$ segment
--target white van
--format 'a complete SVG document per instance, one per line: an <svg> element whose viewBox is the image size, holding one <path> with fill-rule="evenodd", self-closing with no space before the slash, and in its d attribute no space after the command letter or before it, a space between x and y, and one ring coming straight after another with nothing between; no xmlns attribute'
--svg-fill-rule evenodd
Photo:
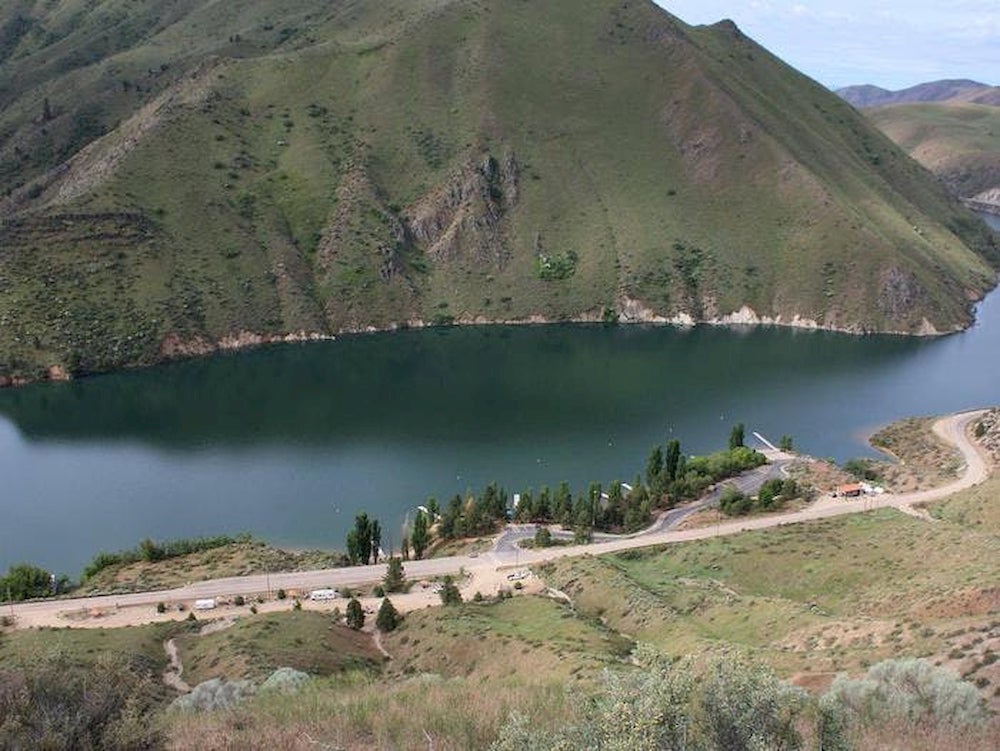
<svg viewBox="0 0 1000 751"><path fill-rule="evenodd" d="M310 601L327 601L335 599L338 597L337 591L333 589L320 589L314 590L310 593Z"/></svg>
<svg viewBox="0 0 1000 751"><path fill-rule="evenodd" d="M216 608L216 601L213 597L209 599L200 599L195 601L194 609L201 611L212 610Z"/></svg>

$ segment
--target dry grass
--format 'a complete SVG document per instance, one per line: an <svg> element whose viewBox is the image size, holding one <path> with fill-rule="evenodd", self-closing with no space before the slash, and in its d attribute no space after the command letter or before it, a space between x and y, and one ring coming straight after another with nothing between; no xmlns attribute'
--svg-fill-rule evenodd
<svg viewBox="0 0 1000 751"><path fill-rule="evenodd" d="M951 728L941 728L899 723L889 723L866 729L855 740L856 748L866 751L996 751L1000 742L1000 724L996 719L984 728L966 730Z"/></svg>
<svg viewBox="0 0 1000 751"><path fill-rule="evenodd" d="M518 680L483 682L475 678L445 680L433 675L419 676L387 683L352 674L343 678L315 682L304 692L293 697L275 696L258 699L237 710L206 715L174 718L169 749L210 749L221 751L252 749L314 749L319 748L379 750L433 748L437 751L466 751L487 748L513 710L530 718L533 727L546 728L572 720L574 704L560 684L532 685Z"/></svg>
<svg viewBox="0 0 1000 751"><path fill-rule="evenodd" d="M342 558L339 554L323 551L287 551L272 547L263 542L252 541L238 543L157 562L140 562L110 567L100 572L82 585L75 594L120 593L164 589L182 586L191 582L218 578L256 574L329 568L342 565Z"/></svg>
<svg viewBox="0 0 1000 751"><path fill-rule="evenodd" d="M703 654L734 646L749 650L781 673L813 688L823 688L837 671L859 672L880 659L901 656L925 656L948 665L948 656L970 632L978 639L975 650L967 650L967 664L954 665L978 682L985 697L997 703L996 684L986 649L992 649L992 624L1000 613L1000 543L997 533L1000 479L995 478L934 507L934 513L944 520L933 525L889 510L870 514L626 554L560 561L539 571L550 585L569 593L579 612L601 618L608 626L674 655Z"/></svg>
<svg viewBox="0 0 1000 751"><path fill-rule="evenodd" d="M875 433L869 441L872 445L894 457L896 462L881 462L877 466L881 481L892 492L906 492L940 486L956 478L963 464L960 454L932 431L936 418L920 417L897 421Z"/></svg>

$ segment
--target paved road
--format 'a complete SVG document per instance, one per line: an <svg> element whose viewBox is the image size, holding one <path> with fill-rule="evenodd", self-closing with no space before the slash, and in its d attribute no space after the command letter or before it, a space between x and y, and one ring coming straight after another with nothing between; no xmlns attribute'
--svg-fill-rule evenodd
<svg viewBox="0 0 1000 751"><path fill-rule="evenodd" d="M510 530L504 533L493 550L485 554L406 562L408 578L421 579L467 571L474 582L497 580L497 569L517 565L530 565L569 556L596 555L624 550L714 537L889 507L905 507L940 499L981 482L988 477L991 469L983 454L965 437L968 424L984 412L978 411L941 418L933 428L942 438L958 447L967 466L961 478L947 485L929 490L899 495L889 494L852 500L823 498L800 511L741 519L709 527L677 531L670 529L679 519L697 509L688 507L667 512L648 530L632 536L600 539L589 545L565 546L536 550L520 550L513 544ZM67 615L102 609L113 610L129 614L115 621L142 623L152 620L153 606L159 602L191 604L195 599L255 595L279 589L306 591L319 588L355 587L379 581L385 573L385 564L372 566L216 579L165 591L61 600L48 600L15 605L19 625L69 625ZM780 461L751 477L740 478L740 486L748 490L782 468ZM79 625L103 625L81 620Z"/></svg>

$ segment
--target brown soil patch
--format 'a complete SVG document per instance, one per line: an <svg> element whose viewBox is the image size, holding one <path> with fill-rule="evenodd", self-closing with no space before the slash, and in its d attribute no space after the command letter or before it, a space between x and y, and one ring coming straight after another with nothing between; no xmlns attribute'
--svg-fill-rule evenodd
<svg viewBox="0 0 1000 751"><path fill-rule="evenodd" d="M818 652L832 650L855 649L871 649L888 646L895 648L913 641L915 636L911 625L893 621L835 621L811 626L793 633L776 644L779 649L795 652Z"/></svg>
<svg viewBox="0 0 1000 751"><path fill-rule="evenodd" d="M819 672L815 673L798 673L794 675L789 679L791 683L807 691L812 694L819 694L823 693L830 687L837 675L835 672Z"/></svg>
<svg viewBox="0 0 1000 751"><path fill-rule="evenodd" d="M893 492L908 492L941 486L958 477L964 463L954 446L949 445L932 431L937 418L907 418L893 423L874 434L870 440L871 445L895 458L896 462L877 462L874 467L878 473L880 483Z"/></svg>
<svg viewBox="0 0 1000 751"><path fill-rule="evenodd" d="M1000 614L1000 586L987 588L959 589L935 596L917 604L912 608L911 613L918 618L933 619L955 618L996 614Z"/></svg>

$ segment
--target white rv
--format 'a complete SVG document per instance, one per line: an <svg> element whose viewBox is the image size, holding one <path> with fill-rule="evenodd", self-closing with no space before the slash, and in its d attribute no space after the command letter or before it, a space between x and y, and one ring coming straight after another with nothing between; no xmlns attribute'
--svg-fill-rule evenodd
<svg viewBox="0 0 1000 751"><path fill-rule="evenodd" d="M311 591L310 595L310 600L315 602L318 601L327 601L335 599L338 597L337 591L333 589L319 589Z"/></svg>

